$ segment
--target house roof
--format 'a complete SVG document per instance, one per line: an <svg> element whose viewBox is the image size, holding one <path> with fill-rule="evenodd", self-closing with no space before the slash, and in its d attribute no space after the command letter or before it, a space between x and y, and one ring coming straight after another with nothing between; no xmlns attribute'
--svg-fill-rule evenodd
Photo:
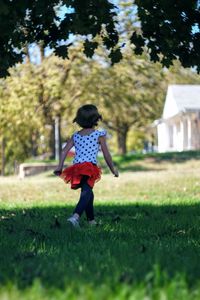
<svg viewBox="0 0 200 300"><path fill-rule="evenodd" d="M169 85L168 88L167 92L166 99L164 106L162 118L167 119L179 114L182 113L193 111L200 111L200 85Z"/></svg>
<svg viewBox="0 0 200 300"><path fill-rule="evenodd" d="M171 90L172 96L174 100L175 101L179 112L190 110L199 110L200 108L200 85L169 85L168 89L169 88Z"/></svg>

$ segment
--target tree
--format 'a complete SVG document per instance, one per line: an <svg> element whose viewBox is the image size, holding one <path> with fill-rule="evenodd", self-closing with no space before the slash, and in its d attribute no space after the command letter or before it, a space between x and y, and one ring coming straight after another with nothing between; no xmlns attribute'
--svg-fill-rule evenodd
<svg viewBox="0 0 200 300"><path fill-rule="evenodd" d="M174 60L178 58L183 66L186 67L196 66L200 73L200 8L198 0L183 0L185 1L167 0L160 1L154 0L151 1L147 0L136 0L135 2L138 7L138 15L141 22L141 29L142 35L133 34L131 40L136 46L135 53L141 53L143 44L151 50L150 53L151 60L155 62L161 60L162 64L168 67Z"/></svg>
<svg viewBox="0 0 200 300"><path fill-rule="evenodd" d="M174 61L173 65L168 69L165 70L166 76L166 80L168 84L200 84L200 75L195 72L195 70L191 70L190 68L184 68L182 67L180 62L178 61Z"/></svg>
<svg viewBox="0 0 200 300"><path fill-rule="evenodd" d="M61 124L63 141L67 139L75 129L72 123L77 108L81 105L87 103L95 103L102 112L104 124L113 137L111 142L115 145L115 140L118 140L118 152L124 154L127 150L127 141L130 149L136 149L136 139L139 141L137 147L141 147L141 143L146 131L146 127L155 119L161 116L167 85L175 83L200 83L200 76L190 69L185 69L176 61L170 69L163 69L159 63L153 64L146 55L136 56L129 50L124 51L123 60L118 64L111 67L103 49L96 53L96 59L92 60L85 57L79 44L76 49L71 49L69 55L71 60L65 60L53 55L47 57L38 65L33 65L27 60L25 64L20 64L10 70L10 76L0 80L0 151L1 155L0 168L3 174L4 165L12 167L15 160L20 162L29 157L51 151L54 146L53 133L54 120L58 116Z"/></svg>
<svg viewBox="0 0 200 300"><path fill-rule="evenodd" d="M123 60L118 64L111 67L108 65L103 65L97 62L93 62L89 72L85 76L85 92L83 96L87 102L90 101L97 104L103 113L103 121L107 127L109 129L117 135L118 151L121 155L127 153L127 139L130 129L134 129L143 128L159 116L161 112L164 96L163 90L165 90L165 75L160 64L155 64L150 62L147 55L143 55L139 57L132 54L131 51L125 51Z"/></svg>
<svg viewBox="0 0 200 300"><path fill-rule="evenodd" d="M124 45L123 40L123 35L119 42L120 31L118 31L120 20L116 17L119 13L119 6L113 4L108 0L46 0L40 1L28 0L15 1L11 1L1 1L0 12L0 76L7 76L9 68L17 62L22 62L28 45L32 43L38 43L42 41L44 46L55 50L56 54L64 58L68 57L68 48L73 44L73 40L69 39L71 35L76 36L80 36L85 39L84 46L84 52L87 56L92 57L97 46L96 37L100 34L102 37L101 43L107 48L109 57L113 63L119 62L122 57L121 49ZM137 10L141 26L141 30L134 30L130 38L131 43L135 44L135 54L141 54L143 50L144 45L150 49L150 56L153 61L157 61L161 59L163 65L169 66L174 59L178 57L184 66L196 66L200 72L200 11L198 5L198 0L186 0L182 1L170 0L156 1L158 0L135 0L135 4L131 3L132 10Z"/></svg>
<svg viewBox="0 0 200 300"><path fill-rule="evenodd" d="M89 55L93 54L94 50L98 45L92 41L93 37L101 33L103 24L104 30L104 43L109 49L114 47L118 41L118 37L113 18L117 15L114 10L115 6L106 0L94 0L96 1L87 0L83 1L79 0L47 0L43 1L25 0L20 1L1 1L0 16L0 76L4 76L8 74L7 70L17 62L22 62L23 58L26 53L27 45L35 42L38 43L42 41L44 47L48 47L55 50L56 54L62 57L68 57L68 48L71 42L67 45L62 41L66 41L72 34L76 36L78 35L87 37L89 34L92 40L86 39L85 44L85 53Z"/></svg>
<svg viewBox="0 0 200 300"><path fill-rule="evenodd" d="M2 90L0 100L0 118L1 122L0 126L1 130L0 135L4 143L4 156L6 164L13 164L16 159L20 161L32 155L37 144L36 142L39 137L40 128L42 128L42 119L40 114L36 113L35 109L36 105L36 99L37 92L36 79L33 75L33 70L34 66L30 64L25 64L11 70L11 76L2 82Z"/></svg>
<svg viewBox="0 0 200 300"><path fill-rule="evenodd" d="M10 70L10 76L0 81L0 140L1 146L0 150L1 156L0 169L3 170L4 165L12 165L16 159L19 163L29 157L38 155L47 152L51 152L54 158L54 129L55 119L58 119L61 124L63 118L65 125L72 123L72 119L78 106L80 105L80 98L81 92L79 87L81 79L83 75L84 57L80 51L80 46L70 52L70 60L65 60L54 55L49 56L43 59L39 65L33 64L28 60L23 64L19 64ZM70 135L69 130L63 134L65 138Z"/></svg>

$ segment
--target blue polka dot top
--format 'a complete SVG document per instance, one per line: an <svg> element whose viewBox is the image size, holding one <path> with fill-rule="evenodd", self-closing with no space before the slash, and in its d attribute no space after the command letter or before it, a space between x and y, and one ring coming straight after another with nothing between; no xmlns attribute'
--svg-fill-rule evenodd
<svg viewBox="0 0 200 300"><path fill-rule="evenodd" d="M104 130L94 130L94 131L87 135L82 135L78 132L73 133L73 138L75 149L75 158L74 156L73 164L86 162L90 162L96 164L97 164L97 156L99 149L99 137L102 136L106 136L106 131Z"/></svg>

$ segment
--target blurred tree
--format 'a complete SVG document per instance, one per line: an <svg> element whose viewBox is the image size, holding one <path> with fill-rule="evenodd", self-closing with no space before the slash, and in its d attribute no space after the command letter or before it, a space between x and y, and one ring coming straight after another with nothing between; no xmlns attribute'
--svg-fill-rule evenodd
<svg viewBox="0 0 200 300"><path fill-rule="evenodd" d="M65 124L70 124L80 101L81 90L79 88L82 75L84 71L80 71L84 64L83 62L84 58L80 51L80 46L69 53L71 60L65 60L52 55L46 58L44 57L42 61L38 66L30 63L29 58L24 64L20 64L10 70L10 76L5 79L0 81L0 138L2 147L0 151L2 155L1 163L2 167L6 157L6 163L10 162L13 166L14 160L22 161L28 157L37 155L46 152L51 152L53 158L55 149L54 134L54 129L55 119L58 118L61 124L64 115Z"/></svg>
<svg viewBox="0 0 200 300"><path fill-rule="evenodd" d="M165 69L166 77L168 84L200 84L200 75L194 70L196 69L187 68L183 68L178 60L174 61L172 66L169 69Z"/></svg>
<svg viewBox="0 0 200 300"><path fill-rule="evenodd" d="M5 135L4 128L6 127L6 123L4 117L5 112L6 108L5 100L4 95L5 85L3 80L0 80L0 117L0 154L1 159L0 162L0 172L2 176L4 175L5 171Z"/></svg>
<svg viewBox="0 0 200 300"><path fill-rule="evenodd" d="M103 120L108 128L117 133L118 149L118 153L125 154L127 151L127 137L130 129L137 129L145 126L158 117L161 112L164 99L163 91L166 85L165 80L165 75L160 64L155 64L150 62L147 55L143 55L139 57L134 55L129 51L125 51L123 60L118 64L113 66L112 68L105 65L103 66L96 62L94 62L91 72L87 79L88 93L93 102L97 103L103 113Z"/></svg>
<svg viewBox="0 0 200 300"><path fill-rule="evenodd" d="M136 129L136 127L134 130L130 130L128 134L127 143L127 148L129 152L135 151L138 152L142 151L144 148L144 143L147 139L147 129L145 128L140 128Z"/></svg>
<svg viewBox="0 0 200 300"><path fill-rule="evenodd" d="M36 97L35 97L37 90L35 83L36 78L32 76L30 68L35 67L29 64L29 68L27 65L19 66L11 71L11 76L6 79L3 83L4 88L1 94L0 102L1 112L0 110L1 126L1 135L5 142L5 152L6 162L13 162L18 159L24 160L33 150L35 140L38 135L39 128L41 127L41 118L35 113Z"/></svg>
<svg viewBox="0 0 200 300"><path fill-rule="evenodd" d="M95 40L98 35L103 36L101 41L108 51L108 55L113 63L119 62L122 57L121 51L123 36L119 45L120 27L120 19L116 17L121 13L117 0L113 3L108 0L46 0L44 1L22 0L20 1L1 1L0 10L0 77L8 75L8 68L12 66L17 62L22 62L28 45L32 43L38 43L42 41L44 48L54 49L56 54L64 58L68 57L68 49L73 43L72 37L82 36L85 40L83 52L90 57L94 55L94 50L99 46ZM134 50L136 54L141 54L144 46L149 47L151 60L156 61L161 60L163 65L169 66L175 58L179 58L183 66L196 66L200 72L200 12L198 0L186 0L182 1L170 0L165 0L161 1L155 0L135 0L135 2L131 1L122 1L129 4L129 11L137 12L140 22L140 32L134 29L130 37L130 41L136 46Z"/></svg>
<svg viewBox="0 0 200 300"><path fill-rule="evenodd" d="M4 164L14 163L15 160L22 161L30 156L52 151L54 144L54 124L55 118L59 117L63 137L68 138L75 129L72 123L76 110L80 105L87 103L95 103L102 112L105 124L118 143L118 152L126 154L128 141L128 150L142 146L142 138L147 134L146 128L156 118L160 117L168 83L200 83L200 77L194 70L184 69L177 60L170 69L163 68L159 63L154 64L149 59L148 54L137 56L133 54L129 47L124 48L123 59L120 63L111 67L104 48L95 51L94 59L89 59L82 54L83 49L81 43L69 51L70 60L65 60L53 55L43 58L40 64L31 64L28 58L24 64L20 64L10 70L11 77L0 80L0 113L1 171Z"/></svg>

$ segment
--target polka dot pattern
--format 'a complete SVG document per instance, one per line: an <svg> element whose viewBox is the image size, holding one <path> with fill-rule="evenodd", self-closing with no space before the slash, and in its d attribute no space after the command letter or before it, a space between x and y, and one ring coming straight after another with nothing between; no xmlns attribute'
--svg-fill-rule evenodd
<svg viewBox="0 0 200 300"><path fill-rule="evenodd" d="M88 135L80 135L78 132L74 133L73 138L75 149L75 156L73 162L75 165L76 163L91 162L97 165L97 156L99 149L99 137L102 136L106 136L106 131L104 130L96 130L94 131Z"/></svg>

